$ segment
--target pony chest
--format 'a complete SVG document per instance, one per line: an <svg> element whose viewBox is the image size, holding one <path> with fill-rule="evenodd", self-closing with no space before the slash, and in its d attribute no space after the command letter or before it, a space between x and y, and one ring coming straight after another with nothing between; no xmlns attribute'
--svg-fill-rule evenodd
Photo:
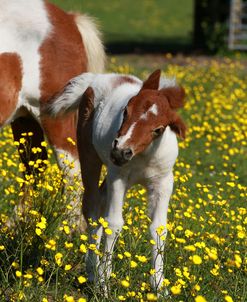
<svg viewBox="0 0 247 302"><path fill-rule="evenodd" d="M149 182L158 177L163 176L171 172L175 163L176 159L178 155L178 150L176 137L172 132L168 141L163 138L161 138L160 142L156 142L152 145L147 148L144 152L135 157L127 164L128 168L128 177L130 185L134 184L139 183L146 186Z"/></svg>
<svg viewBox="0 0 247 302"><path fill-rule="evenodd" d="M144 185L145 185L153 178L155 178L165 174L169 172L172 168L169 164L168 166L165 158L157 158L155 157L151 159L150 158L142 157L141 156L129 162L129 168L128 179L129 185L133 185L137 183Z"/></svg>

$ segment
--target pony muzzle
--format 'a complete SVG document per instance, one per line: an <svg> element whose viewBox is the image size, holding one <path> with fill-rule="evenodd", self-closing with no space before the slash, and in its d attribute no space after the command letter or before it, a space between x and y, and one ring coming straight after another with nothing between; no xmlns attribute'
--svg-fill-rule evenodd
<svg viewBox="0 0 247 302"><path fill-rule="evenodd" d="M110 156L111 160L115 165L120 166L124 165L125 164L130 161L133 157L133 152L131 148L118 148L114 141L113 146L113 148L112 148Z"/></svg>

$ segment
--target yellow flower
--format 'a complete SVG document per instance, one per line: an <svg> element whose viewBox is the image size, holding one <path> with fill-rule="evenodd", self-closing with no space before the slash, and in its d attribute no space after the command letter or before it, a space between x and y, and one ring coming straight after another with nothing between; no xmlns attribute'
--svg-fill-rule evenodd
<svg viewBox="0 0 247 302"><path fill-rule="evenodd" d="M33 278L32 274L28 273L27 272L24 276L24 278L28 279L32 279Z"/></svg>
<svg viewBox="0 0 247 302"><path fill-rule="evenodd" d="M153 275L157 272L156 271L153 267L152 269L150 269L149 273L151 274L149 275Z"/></svg>
<svg viewBox="0 0 247 302"><path fill-rule="evenodd" d="M71 269L73 267L69 264L68 264L66 265L65 266L65 271L67 271Z"/></svg>
<svg viewBox="0 0 247 302"><path fill-rule="evenodd" d="M54 250L56 249L56 241L52 239L48 241L49 242L45 244L45 247L49 249Z"/></svg>
<svg viewBox="0 0 247 302"><path fill-rule="evenodd" d="M11 264L14 268L18 268L19 266L20 265L16 262L12 262L12 264Z"/></svg>
<svg viewBox="0 0 247 302"><path fill-rule="evenodd" d="M78 277L78 282L81 284L85 283L87 280L85 277L81 276Z"/></svg>
<svg viewBox="0 0 247 302"><path fill-rule="evenodd" d="M170 281L166 278L165 278L162 283L162 286L167 287L169 284L170 286Z"/></svg>
<svg viewBox="0 0 247 302"><path fill-rule="evenodd" d="M87 248L86 248L85 244L81 244L80 247L80 252L85 253L87 252Z"/></svg>
<svg viewBox="0 0 247 302"><path fill-rule="evenodd" d="M72 296L67 296L65 293L64 298L64 300L67 302L75 302L74 297Z"/></svg>
<svg viewBox="0 0 247 302"><path fill-rule="evenodd" d="M195 302L207 302L207 301L203 296L199 295L196 297L195 298Z"/></svg>
<svg viewBox="0 0 247 302"><path fill-rule="evenodd" d="M148 261L146 257L144 256L136 256L136 257L140 262L144 263Z"/></svg>
<svg viewBox="0 0 247 302"><path fill-rule="evenodd" d="M73 243L71 242L67 242L66 240L65 245L65 246L68 250L69 249L73 247Z"/></svg>
<svg viewBox="0 0 247 302"><path fill-rule="evenodd" d="M39 237L42 233L42 232L40 228L36 228L35 231L35 232Z"/></svg>
<svg viewBox="0 0 247 302"><path fill-rule="evenodd" d="M130 253L127 251L125 251L124 254L127 258L130 258L131 257L131 253Z"/></svg>
<svg viewBox="0 0 247 302"><path fill-rule="evenodd" d="M43 230L45 229L47 224L46 219L45 217L41 217L40 223L39 221L36 225L36 229L35 231L38 236L40 236L42 234L42 230Z"/></svg>
<svg viewBox="0 0 247 302"><path fill-rule="evenodd" d="M130 284L127 280L122 280L121 282L122 286L127 288L128 286L129 288Z"/></svg>
<svg viewBox="0 0 247 302"><path fill-rule="evenodd" d="M112 230L110 228L106 228L105 231L105 232L107 235L111 235L112 234Z"/></svg>
<svg viewBox="0 0 247 302"><path fill-rule="evenodd" d="M41 267L38 267L36 270L39 275L43 275L44 271Z"/></svg>
<svg viewBox="0 0 247 302"><path fill-rule="evenodd" d="M87 241L88 240L88 236L84 234L82 234L81 236L80 234L80 239L84 241Z"/></svg>
<svg viewBox="0 0 247 302"><path fill-rule="evenodd" d="M246 233L242 230L240 232L239 230L237 234L238 238L242 239L246 237Z"/></svg>
<svg viewBox="0 0 247 302"><path fill-rule="evenodd" d="M202 262L202 258L198 255L193 255L192 258L193 263L197 265L200 265Z"/></svg>
<svg viewBox="0 0 247 302"><path fill-rule="evenodd" d="M193 245L186 245L188 246L184 246L184 248L185 250L194 252L196 249L197 248Z"/></svg>
<svg viewBox="0 0 247 302"><path fill-rule="evenodd" d="M163 233L165 229L166 228L162 225L160 226L156 229L156 231L159 236L163 235Z"/></svg>
<svg viewBox="0 0 247 302"><path fill-rule="evenodd" d="M65 233L65 234L69 235L70 233L70 229L68 225L65 225L63 228L63 229Z"/></svg>
<svg viewBox="0 0 247 302"><path fill-rule="evenodd" d="M200 291L201 288L199 284L196 284L194 287L194 288L196 291Z"/></svg>
<svg viewBox="0 0 247 302"><path fill-rule="evenodd" d="M15 273L18 278L20 278L22 275L23 274L19 271L16 271Z"/></svg>
<svg viewBox="0 0 247 302"><path fill-rule="evenodd" d="M241 265L242 264L242 260L239 254L235 254L234 256L235 260L235 264L238 269Z"/></svg>
<svg viewBox="0 0 247 302"><path fill-rule="evenodd" d="M41 144L41 146L46 147L47 147L48 144L44 141L42 141Z"/></svg>
<svg viewBox="0 0 247 302"><path fill-rule="evenodd" d="M227 295L224 297L225 301L229 302L233 302L233 300L231 296Z"/></svg>
<svg viewBox="0 0 247 302"><path fill-rule="evenodd" d="M67 140L68 142L75 146L76 144L74 140L70 137L68 137Z"/></svg>
<svg viewBox="0 0 247 302"><path fill-rule="evenodd" d="M213 269L210 270L211 274L215 276L218 276L219 274L219 265L215 264Z"/></svg>
<svg viewBox="0 0 247 302"><path fill-rule="evenodd" d="M131 268L133 268L137 267L138 264L134 261L132 260L131 259L130 264Z"/></svg>
<svg viewBox="0 0 247 302"><path fill-rule="evenodd" d="M100 217L98 220L101 225L105 228L109 227L108 226L108 222L103 219L105 218Z"/></svg>
<svg viewBox="0 0 247 302"><path fill-rule="evenodd" d="M178 285L176 286L177 285L171 287L171 291L173 295L179 295L181 292L181 286Z"/></svg>
<svg viewBox="0 0 247 302"><path fill-rule="evenodd" d="M5 249L4 245L0 245L0 251L3 251Z"/></svg>
<svg viewBox="0 0 247 302"><path fill-rule="evenodd" d="M84 298L80 298L76 301L79 302L86 302L88 301Z"/></svg>
<svg viewBox="0 0 247 302"><path fill-rule="evenodd" d="M55 260L58 266L59 265L60 266L62 262L62 260L63 254L59 252L59 254L58 252L55 256Z"/></svg>
<svg viewBox="0 0 247 302"><path fill-rule="evenodd" d="M148 293L147 296L147 300L150 301L157 301L158 299L156 295L152 293Z"/></svg>

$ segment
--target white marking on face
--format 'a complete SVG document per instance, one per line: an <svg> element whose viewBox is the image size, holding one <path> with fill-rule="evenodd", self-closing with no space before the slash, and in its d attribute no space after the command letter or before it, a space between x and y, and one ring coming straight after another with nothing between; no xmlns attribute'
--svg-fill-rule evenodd
<svg viewBox="0 0 247 302"><path fill-rule="evenodd" d="M118 140L118 147L122 147L128 139L130 139L132 135L134 128L136 124L136 122L134 122L130 127L125 135L119 137Z"/></svg>
<svg viewBox="0 0 247 302"><path fill-rule="evenodd" d="M156 104L153 104L147 111L140 116L140 119L147 119L147 116L149 112L150 112L155 115L159 114L158 113L158 108Z"/></svg>

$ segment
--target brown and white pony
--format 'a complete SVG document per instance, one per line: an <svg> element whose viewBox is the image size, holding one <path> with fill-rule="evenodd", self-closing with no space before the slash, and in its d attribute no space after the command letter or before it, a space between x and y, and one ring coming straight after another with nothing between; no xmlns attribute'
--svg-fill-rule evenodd
<svg viewBox="0 0 247 302"><path fill-rule="evenodd" d="M69 112L79 106L79 117L77 129L78 147L81 166L82 178L85 190L83 198L83 213L88 222L91 220L96 221L103 216L109 224L112 234L106 235L104 252L101 264L93 251L89 251L86 262L89 280L95 281L96 277L95 273L96 269L103 285L111 273L111 266L112 252L117 236L122 229L123 223L122 211L124 196L129 187L137 183L146 186L149 198L151 223L150 228L151 235L154 240L152 262L155 272L151 280L153 288L160 289L164 278L163 273L163 262L164 240L166 233L167 213L169 201L173 188L173 166L178 154L178 148L176 135L185 138L185 124L175 110L184 106L184 91L182 87L177 86L174 79L160 78L160 70L153 73L145 82L133 76L113 74L84 74L71 80L54 102L48 106L48 112L54 115L64 112ZM96 243L98 247L101 239L102 227L92 229L88 223L91 243ZM106 179L100 189L99 180L102 164L106 165L108 170ZM93 235L97 234L97 240Z"/></svg>
<svg viewBox="0 0 247 302"><path fill-rule="evenodd" d="M43 150L39 157L46 160L47 156L45 148L41 146L45 134L49 142L54 148L59 164L63 168L63 161L58 157L61 153L70 159L75 161L75 169L71 171L71 175L79 169L77 149L66 139L70 137L76 141L76 133L77 113L71 113L64 117L54 118L40 116L40 106L45 103L65 85L69 79L84 72L102 72L104 68L105 55L99 32L93 20L87 16L67 13L46 1L38 0L0 0L0 127L10 123L12 128L15 140L19 140L23 132L33 132L33 136L30 142L30 148L39 147ZM28 172L30 169L28 162L34 158L32 154L20 153Z"/></svg>

